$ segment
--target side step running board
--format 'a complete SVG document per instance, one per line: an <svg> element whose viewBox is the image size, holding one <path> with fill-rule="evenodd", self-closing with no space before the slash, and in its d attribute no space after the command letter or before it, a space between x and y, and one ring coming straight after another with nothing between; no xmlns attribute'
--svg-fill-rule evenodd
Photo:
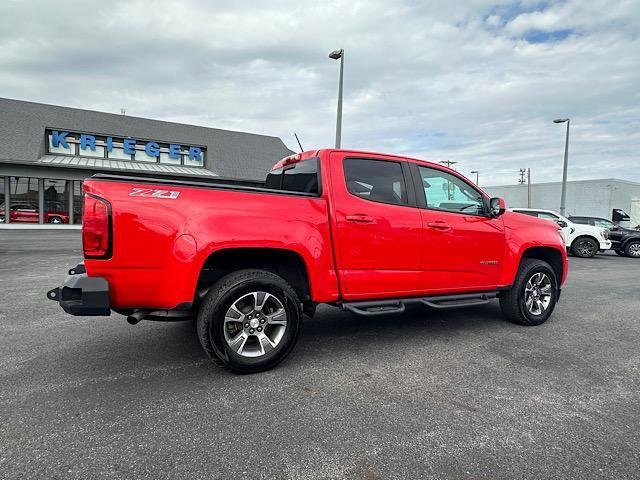
<svg viewBox="0 0 640 480"><path fill-rule="evenodd" d="M488 303L498 295L497 291L488 292L461 294L446 295L415 298L395 299L372 301L342 302L342 308L360 315L370 316L391 313L401 313L405 311L405 304L412 303L421 303L435 309L444 309L464 307L483 305Z"/></svg>

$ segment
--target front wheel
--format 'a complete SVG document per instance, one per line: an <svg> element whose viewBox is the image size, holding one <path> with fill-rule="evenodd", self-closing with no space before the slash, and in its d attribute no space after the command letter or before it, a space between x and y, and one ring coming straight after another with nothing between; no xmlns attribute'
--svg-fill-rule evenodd
<svg viewBox="0 0 640 480"><path fill-rule="evenodd" d="M640 258L640 240L633 240L628 243L625 248L625 252L626 256L634 258Z"/></svg>
<svg viewBox="0 0 640 480"><path fill-rule="evenodd" d="M514 283L511 288L500 295L500 305L504 315L510 321L521 325L530 326L540 325L546 321L554 310L558 296L558 285L555 273L549 264L541 260L532 258L524 258L521 263Z"/></svg>
<svg viewBox="0 0 640 480"><path fill-rule="evenodd" d="M237 373L253 373L270 369L282 361L292 350L297 340L300 329L302 311L300 301L292 287L281 277L263 270L240 270L224 277L213 286L207 294L199 311L197 321L198 336L206 353L223 366Z"/></svg>
<svg viewBox="0 0 640 480"><path fill-rule="evenodd" d="M572 253L577 256L583 258L590 258L594 257L597 253L599 249L599 245L594 239L587 237L580 237L574 241L571 247Z"/></svg>

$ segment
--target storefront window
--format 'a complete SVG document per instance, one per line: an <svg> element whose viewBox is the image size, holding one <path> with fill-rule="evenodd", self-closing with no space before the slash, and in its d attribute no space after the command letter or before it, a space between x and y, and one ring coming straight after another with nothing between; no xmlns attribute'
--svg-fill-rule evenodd
<svg viewBox="0 0 640 480"><path fill-rule="evenodd" d="M39 219L38 200L38 179L25 177L10 177L10 223L38 223Z"/></svg>
<svg viewBox="0 0 640 480"><path fill-rule="evenodd" d="M91 157L104 158L105 151L105 147L101 146L95 146L95 150L91 150L90 148L87 148L81 152L83 156Z"/></svg>
<svg viewBox="0 0 640 480"><path fill-rule="evenodd" d="M134 155L134 160L139 161L148 162L152 162L156 163L158 162L158 158L157 157L148 155L145 150L136 150L135 157Z"/></svg>
<svg viewBox="0 0 640 480"><path fill-rule="evenodd" d="M124 148L122 143L117 142L113 142L112 150L107 152L107 156L111 159L126 160L132 160L132 155L124 153Z"/></svg>
<svg viewBox="0 0 640 480"><path fill-rule="evenodd" d="M74 136L70 135L66 135L64 139L67 145L66 148L63 142L58 142L57 146L53 146L52 134L48 134L48 140L49 144L48 149L49 153L53 154L66 155L77 155L76 144L77 140Z"/></svg>
<svg viewBox="0 0 640 480"><path fill-rule="evenodd" d="M4 177L0 177L0 223L5 223L5 213L6 209L5 202L5 188Z"/></svg>
<svg viewBox="0 0 640 480"><path fill-rule="evenodd" d="M44 179L44 222L52 224L69 224L69 203L70 197L69 186L69 182L62 180Z"/></svg>
<svg viewBox="0 0 640 480"><path fill-rule="evenodd" d="M179 158L171 158L168 152L161 151L160 156L160 163L167 164L181 165L181 159Z"/></svg>
<svg viewBox="0 0 640 480"><path fill-rule="evenodd" d="M194 156L194 158L190 158L189 154L188 153L183 156L185 166L190 166L201 167L203 166L202 155L201 153L200 158L198 158Z"/></svg>
<svg viewBox="0 0 640 480"><path fill-rule="evenodd" d="M74 224L82 224L83 202L83 181L73 181L73 204L74 220Z"/></svg>

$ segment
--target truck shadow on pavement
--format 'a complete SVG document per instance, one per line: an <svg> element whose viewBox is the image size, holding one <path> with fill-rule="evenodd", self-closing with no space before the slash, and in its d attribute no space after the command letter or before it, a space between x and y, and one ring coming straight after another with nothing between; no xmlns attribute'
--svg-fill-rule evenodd
<svg viewBox="0 0 640 480"><path fill-rule="evenodd" d="M374 317L362 317L331 307L320 307L313 320L305 317L301 334L292 359L283 365L329 362L336 356L346 356L359 350L366 351L382 350L386 348L428 347L433 341L438 343L451 341L458 337L485 333L487 338L491 338L493 333L521 327L509 324L502 318L497 301L483 306L444 311L437 311L422 307L411 307L401 314L387 314ZM188 370L203 371L208 375L226 372L208 359L201 347L196 334L194 322L143 322L136 326L129 326L122 318L112 316L108 323L99 323L97 328L106 329L83 342L77 343L71 356L66 359L68 351L57 352L55 363L60 374L72 376L76 374L133 375L136 370L143 376L145 371L169 372L173 370Z"/></svg>

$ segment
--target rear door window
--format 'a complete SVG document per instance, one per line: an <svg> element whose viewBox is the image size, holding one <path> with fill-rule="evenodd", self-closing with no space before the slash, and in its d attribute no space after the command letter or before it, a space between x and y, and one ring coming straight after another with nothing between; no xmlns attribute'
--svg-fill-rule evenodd
<svg viewBox="0 0 640 480"><path fill-rule="evenodd" d="M400 205L407 205L408 201L406 185L401 164L397 162L382 160L351 158L346 158L344 162L345 179L348 191L352 194L370 201Z"/></svg>

